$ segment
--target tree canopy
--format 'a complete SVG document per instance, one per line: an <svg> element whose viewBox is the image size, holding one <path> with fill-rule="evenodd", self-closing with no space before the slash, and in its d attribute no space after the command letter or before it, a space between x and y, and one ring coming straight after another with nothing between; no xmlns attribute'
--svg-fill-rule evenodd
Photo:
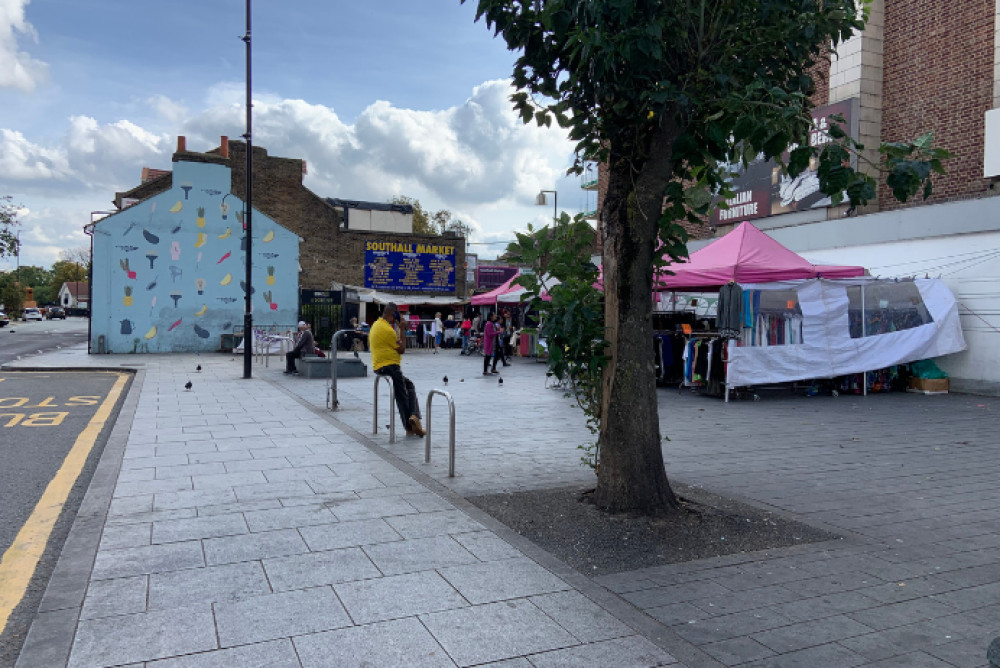
<svg viewBox="0 0 1000 668"><path fill-rule="evenodd" d="M659 513L677 506L664 470L652 358L651 295L653 266L686 255L686 234L679 222L701 223L719 196L728 196L726 163L747 162L760 154L776 160L794 177L816 159L821 190L838 202L846 196L853 205L864 204L875 196L875 175L852 168L849 157L863 148L834 124L829 144L809 145L815 65L841 42L863 28L869 0L863 0L861 13L855 0L478 0L477 14L519 54L513 70L513 105L524 121L550 125L554 119L577 143L577 171L587 159L607 163L609 178L601 214L606 362L603 370L600 415L600 471L594 500L601 508ZM931 148L929 136L913 142L883 145L881 167L894 194L901 199L931 192L931 172L941 172L945 152Z"/></svg>
<svg viewBox="0 0 1000 668"><path fill-rule="evenodd" d="M433 213L428 213L417 199L406 196L395 196L389 201L393 204L411 205L413 209L413 233L418 234L441 235L449 231L453 232L458 236L468 238L471 232L471 227L457 218L453 218L452 212L446 209L439 210Z"/></svg>
<svg viewBox="0 0 1000 668"><path fill-rule="evenodd" d="M16 228L19 224L17 217L19 206L14 204L11 196L2 196L0 199L0 257L13 256L18 255L18 242Z"/></svg>

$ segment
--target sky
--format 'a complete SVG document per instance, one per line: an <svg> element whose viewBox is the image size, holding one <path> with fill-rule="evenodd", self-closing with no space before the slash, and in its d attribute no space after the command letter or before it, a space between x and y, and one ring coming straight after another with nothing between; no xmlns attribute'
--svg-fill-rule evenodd
<svg viewBox="0 0 1000 668"><path fill-rule="evenodd" d="M535 197L542 190L558 190L558 209L572 214L596 207L595 195L581 190L581 177L565 175L573 159L573 146L562 129L523 125L510 106L510 80L515 57L484 23L475 21L476 0L297 0L258 2L252 9L253 144L274 156L306 159L308 172L303 184L319 196L383 202L400 195L416 198L430 212L445 208L473 228L468 252L494 258L529 223L539 226L552 221L554 205L536 206ZM19 208L21 264L49 267L62 251L90 245L83 229L94 213L109 210L115 193L139 185L142 167L170 170L178 135L186 136L188 151L208 151L218 146L221 135L237 139L246 133L246 0L180 0L124 3L119 0L0 0L0 196L10 195ZM0 259L0 271L15 267L15 259Z"/></svg>

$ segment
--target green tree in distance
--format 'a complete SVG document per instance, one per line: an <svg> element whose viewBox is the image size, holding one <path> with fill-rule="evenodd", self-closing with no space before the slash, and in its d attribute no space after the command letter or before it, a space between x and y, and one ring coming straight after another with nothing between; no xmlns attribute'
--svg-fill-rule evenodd
<svg viewBox="0 0 1000 668"><path fill-rule="evenodd" d="M17 218L17 214L20 207L14 204L11 196L2 196L0 199L0 257L18 256L19 252L16 228L19 224Z"/></svg>
<svg viewBox="0 0 1000 668"><path fill-rule="evenodd" d="M606 510L660 514L678 507L664 468L653 369L651 298L653 271L658 265L686 255L686 234L679 221L700 222L710 212L714 196L730 196L724 162L747 162L761 153L780 162L792 177L802 172L815 157L822 190L838 204L846 196L853 205L864 204L875 197L875 177L850 166L850 156L864 149L834 123L829 144L809 146L814 66L831 48L863 29L869 0L862 0L863 13L852 0L478 0L477 15L519 54L513 72L513 102L523 121L549 125L555 120L577 144L577 172L585 160L597 160L608 165L609 181L601 216L606 357L602 375L599 442L600 458L595 503ZM881 163L868 166L876 174L881 170L894 195L902 200L931 191L931 172L943 173L941 160L948 156L925 136L914 142L881 145Z"/></svg>
<svg viewBox="0 0 1000 668"><path fill-rule="evenodd" d="M471 232L471 227L453 216L449 210L443 209L431 214L424 210L418 199L405 196L395 196L389 202L393 204L408 205L413 206L413 234L443 235L445 232L452 231L458 236L468 238Z"/></svg>

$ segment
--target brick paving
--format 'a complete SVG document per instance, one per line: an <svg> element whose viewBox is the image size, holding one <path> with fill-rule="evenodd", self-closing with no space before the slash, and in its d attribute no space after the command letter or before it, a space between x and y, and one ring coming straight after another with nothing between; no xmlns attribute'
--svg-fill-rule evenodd
<svg viewBox="0 0 1000 668"><path fill-rule="evenodd" d="M433 387L451 392L456 406L457 477L447 477L448 409L442 397L434 398L432 463L424 464L424 440L403 437L389 444L387 388L383 383L378 434L372 435L373 376L338 381L339 411L324 408L327 381L282 376L280 364L254 365L254 380L242 380L242 361L228 355L88 356L72 350L45 359L53 366L141 366L115 431L123 447L107 449L101 464L111 466L103 509L79 520L80 535L95 534L91 565L68 543L17 666L402 666L605 666L986 666L986 647L1000 631L1000 498L996 482L1000 459L994 432L1000 400L982 397L895 395L812 397L765 394L763 401L729 403L666 388L658 390L665 456L670 478L833 530L839 540L585 578L464 502L464 495L592 482L576 446L590 439L579 409L559 390L545 389L544 365L521 359L503 370L504 384L481 376L481 359L413 352L403 362L422 397ZM87 495L97 509L101 490L96 483Z"/></svg>

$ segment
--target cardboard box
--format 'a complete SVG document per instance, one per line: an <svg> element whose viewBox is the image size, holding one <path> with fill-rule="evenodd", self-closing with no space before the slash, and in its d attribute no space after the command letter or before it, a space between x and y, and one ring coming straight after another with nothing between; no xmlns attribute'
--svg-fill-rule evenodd
<svg viewBox="0 0 1000 668"><path fill-rule="evenodd" d="M949 389L949 379L927 379L911 377L909 381L909 387L908 391L929 394L939 394L948 393Z"/></svg>

